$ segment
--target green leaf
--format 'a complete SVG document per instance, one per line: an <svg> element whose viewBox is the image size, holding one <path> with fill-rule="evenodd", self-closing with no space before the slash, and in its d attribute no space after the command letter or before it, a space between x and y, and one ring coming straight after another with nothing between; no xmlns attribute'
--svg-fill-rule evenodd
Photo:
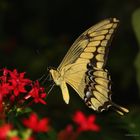
<svg viewBox="0 0 140 140"><path fill-rule="evenodd" d="M140 8L138 9L133 13L132 18L132 23L134 31L136 35L137 41L138 39L139 47L139 51L136 57L135 61L134 65L135 64L136 71L137 77L136 76L137 80L137 81L139 88L139 92L140 90Z"/></svg>
<svg viewBox="0 0 140 140"><path fill-rule="evenodd" d="M48 133L48 140L56 140L57 138L57 134L55 130L53 129L51 129Z"/></svg>
<svg viewBox="0 0 140 140"><path fill-rule="evenodd" d="M132 18L132 22L133 28L137 38L139 45L140 48L140 8L138 9L133 13Z"/></svg>
<svg viewBox="0 0 140 140"><path fill-rule="evenodd" d="M129 113L126 118L125 121L126 125L127 123L127 128L129 131L129 132L125 134L126 138L132 138L136 140L139 140L140 138L140 124L139 126L140 122L140 116L137 114L140 114L140 111L138 106L137 108L136 108L130 112Z"/></svg>

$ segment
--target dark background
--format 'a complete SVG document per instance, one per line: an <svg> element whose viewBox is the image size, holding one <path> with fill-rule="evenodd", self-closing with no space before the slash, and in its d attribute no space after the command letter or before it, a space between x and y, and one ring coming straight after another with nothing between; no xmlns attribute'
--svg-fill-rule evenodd
<svg viewBox="0 0 140 140"><path fill-rule="evenodd" d="M105 112L101 114L97 114L98 118L98 121L102 128L100 133L101 137L97 136L97 134L85 134L80 138L81 140L86 138L92 139L94 135L94 139L114 140L123 139L135 139L140 140L140 127L139 126L140 122L139 109L140 105L138 79L138 73L140 72L137 68L139 63L135 63L139 49L139 46L132 22L134 12L140 7L140 1L138 0L85 0L32 0L16 1L1 0L0 3L0 68L6 67L12 70L12 69L17 68L20 72L25 71L27 72L27 76L34 80L35 80L42 76L44 73L47 74L47 67L52 66L57 67L75 39L83 32L91 26L106 18L115 17L120 20L120 25L111 45L108 59L107 66L111 75L113 84L112 88L113 94L113 100L117 103L129 108L130 112L127 116L122 117L111 111ZM88 114L96 114L95 112L87 108L75 92L69 87L71 95L70 105L67 105L63 102L60 89L56 86L47 98L47 107L42 107L42 111L38 106L33 108L43 114L47 115L53 120L53 124L56 129L62 129L68 123L73 112L79 109ZM126 134L138 134L139 136L126 136ZM47 88L50 84L45 82Z"/></svg>

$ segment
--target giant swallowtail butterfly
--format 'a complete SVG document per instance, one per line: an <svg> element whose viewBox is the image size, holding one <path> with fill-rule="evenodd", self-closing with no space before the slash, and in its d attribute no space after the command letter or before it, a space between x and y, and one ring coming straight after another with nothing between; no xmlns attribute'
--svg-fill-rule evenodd
<svg viewBox="0 0 140 140"><path fill-rule="evenodd" d="M76 41L73 44L65 56L61 63L57 69L50 69L49 71L56 85L60 86L62 93L64 101L68 104L69 102L69 92L66 84L69 84L78 94L89 108L91 108L96 111L101 112L104 110L106 110L111 106L113 106L118 113L122 115L126 112L130 112L125 108L120 106L112 102L111 97L111 79L107 69L105 68L108 52L109 46L115 31L118 25L119 21L115 18L111 18L102 21L95 25L90 28L80 35Z"/></svg>

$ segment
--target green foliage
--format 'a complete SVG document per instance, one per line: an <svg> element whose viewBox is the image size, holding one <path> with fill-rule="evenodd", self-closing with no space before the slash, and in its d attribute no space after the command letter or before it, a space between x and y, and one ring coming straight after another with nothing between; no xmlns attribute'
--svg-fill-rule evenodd
<svg viewBox="0 0 140 140"><path fill-rule="evenodd" d="M139 108L134 108L136 109L132 110L131 111L126 118L125 121L127 125L127 129L129 130L128 134L127 132L125 136L128 137L132 137L136 139L134 140L139 140L140 138L140 124L139 126L140 122L140 116L137 114L140 114L140 112Z"/></svg>
<svg viewBox="0 0 140 140"><path fill-rule="evenodd" d="M132 22L133 26L136 36L136 37L138 41L140 47L140 8L136 10L135 10L132 16Z"/></svg>
<svg viewBox="0 0 140 140"><path fill-rule="evenodd" d="M136 57L135 64L137 75L137 80L139 87L140 90L140 8L138 9L133 13L132 18L132 22L134 31L139 45L139 49L138 53ZM139 92L140 94L140 91Z"/></svg>

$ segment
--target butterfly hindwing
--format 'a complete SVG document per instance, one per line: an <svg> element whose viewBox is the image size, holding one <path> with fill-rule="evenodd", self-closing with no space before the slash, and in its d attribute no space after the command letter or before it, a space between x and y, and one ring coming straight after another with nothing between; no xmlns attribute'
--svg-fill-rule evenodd
<svg viewBox="0 0 140 140"><path fill-rule="evenodd" d="M111 80L109 75L107 71L108 70L103 70L95 68L94 69L91 65L90 69L89 67L86 73L86 82L85 80L86 86L84 92L85 96L84 94L84 101L89 107L94 109L95 110L100 112L104 110L107 110L110 105L111 95L110 97L111 93Z"/></svg>

